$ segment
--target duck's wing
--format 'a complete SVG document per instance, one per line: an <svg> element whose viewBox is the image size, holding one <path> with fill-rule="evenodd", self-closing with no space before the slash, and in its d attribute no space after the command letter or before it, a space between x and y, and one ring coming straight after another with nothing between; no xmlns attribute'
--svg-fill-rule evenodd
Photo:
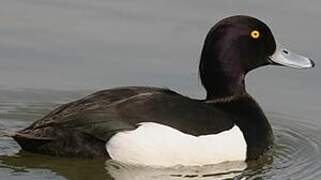
<svg viewBox="0 0 321 180"><path fill-rule="evenodd" d="M94 136L100 139L108 140L111 135L120 131L135 129L140 122L154 122L170 126L183 132L194 135L198 135L215 134L231 128L234 124L231 116L213 106L200 101L194 100L180 95L172 91L166 89L137 87L128 87L101 91L74 102L61 106L27 128L21 132L50 127L60 127L77 130Z"/></svg>
<svg viewBox="0 0 321 180"><path fill-rule="evenodd" d="M112 131L131 129L133 128L133 126L119 119L119 113L114 109L115 105L120 104L127 101L125 100L133 99L138 96L142 96L146 93L154 93L164 91L163 89L146 87L126 87L122 88L117 88L99 91L76 101L62 105L52 111L40 119L31 124L30 126L18 132L11 134L11 136L17 135L21 136L25 136L29 138L42 139L55 139L45 132L41 132L42 129L46 129L50 127L55 128L65 128L78 130L90 133L89 132L90 130L96 133L102 131L96 128L105 129L105 132Z"/></svg>
<svg viewBox="0 0 321 180"><path fill-rule="evenodd" d="M197 100L193 100L166 89L138 87L128 87L101 91L74 102L59 107L41 119L35 122L30 126L16 133L14 137L20 143L26 140L32 140L33 143L40 141L54 141L59 143L51 146L57 146L63 144L63 148L68 149L67 144L73 144L76 146L81 146L85 143L93 145L93 141L99 144L100 148L115 134L118 132L136 129L140 122L152 122L166 125L188 134L197 135L215 134L231 128L235 125L229 115L211 105L205 103Z"/></svg>
<svg viewBox="0 0 321 180"><path fill-rule="evenodd" d="M57 123L61 121L63 122L70 117L79 115L80 116L88 112L107 112L110 107L127 100L143 95L147 93L154 93L164 91L166 91L162 89L149 87L126 87L122 88L117 88L99 91L76 101L62 105L55 109L39 120L33 123L30 127L35 127L42 126L48 123L55 122Z"/></svg>

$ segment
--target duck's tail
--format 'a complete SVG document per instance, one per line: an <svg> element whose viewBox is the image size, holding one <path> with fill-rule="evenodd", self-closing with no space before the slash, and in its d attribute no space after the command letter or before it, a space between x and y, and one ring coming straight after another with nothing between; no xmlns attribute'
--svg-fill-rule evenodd
<svg viewBox="0 0 321 180"><path fill-rule="evenodd" d="M94 159L105 159L109 157L105 146L106 142L103 141L89 135L60 128L49 132L48 130L42 129L38 132L34 130L32 131L24 130L16 132L6 133L6 136L14 139L20 146L24 151L35 153L45 154L57 156L72 157L80 157Z"/></svg>
<svg viewBox="0 0 321 180"><path fill-rule="evenodd" d="M25 134L17 132L13 132L7 131L9 132L5 132L1 135L4 137L8 137L12 138L19 144L22 149L28 151L32 152L36 149L38 149L34 147L38 147L46 143L55 140L51 138L37 137L27 134Z"/></svg>

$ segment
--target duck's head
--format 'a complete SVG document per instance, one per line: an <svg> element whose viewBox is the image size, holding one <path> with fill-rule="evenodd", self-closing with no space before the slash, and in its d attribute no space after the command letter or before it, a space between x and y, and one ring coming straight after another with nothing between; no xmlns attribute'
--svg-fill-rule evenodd
<svg viewBox="0 0 321 180"><path fill-rule="evenodd" d="M226 18L218 22L209 32L205 40L201 56L200 64L199 68L201 81L207 91L207 99L222 98L245 92L244 79L246 73L256 68L267 65L280 65L295 68L310 68L314 66L313 61L308 58L293 53L277 44L277 43L269 27L261 21L252 17L239 15Z"/></svg>

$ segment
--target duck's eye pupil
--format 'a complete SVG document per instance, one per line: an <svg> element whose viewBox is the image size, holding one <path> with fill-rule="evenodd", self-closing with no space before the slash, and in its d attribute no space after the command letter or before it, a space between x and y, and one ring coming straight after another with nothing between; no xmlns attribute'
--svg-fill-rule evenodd
<svg viewBox="0 0 321 180"><path fill-rule="evenodd" d="M260 37L260 32L257 30L253 30L250 35L251 35L252 38L257 39Z"/></svg>

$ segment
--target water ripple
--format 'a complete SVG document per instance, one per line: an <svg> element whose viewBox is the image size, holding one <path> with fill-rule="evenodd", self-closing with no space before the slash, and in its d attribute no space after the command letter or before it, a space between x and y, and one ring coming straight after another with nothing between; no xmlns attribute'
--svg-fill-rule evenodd
<svg viewBox="0 0 321 180"><path fill-rule="evenodd" d="M254 162L251 167L246 170L243 174L243 178L251 179L255 178L272 179L318 179L321 175L321 144L320 127L316 125L304 122L304 119L299 119L295 117L286 116L278 114L270 115L275 135L275 144L272 150L265 156L269 156L273 159L270 164L266 161L261 164Z"/></svg>

